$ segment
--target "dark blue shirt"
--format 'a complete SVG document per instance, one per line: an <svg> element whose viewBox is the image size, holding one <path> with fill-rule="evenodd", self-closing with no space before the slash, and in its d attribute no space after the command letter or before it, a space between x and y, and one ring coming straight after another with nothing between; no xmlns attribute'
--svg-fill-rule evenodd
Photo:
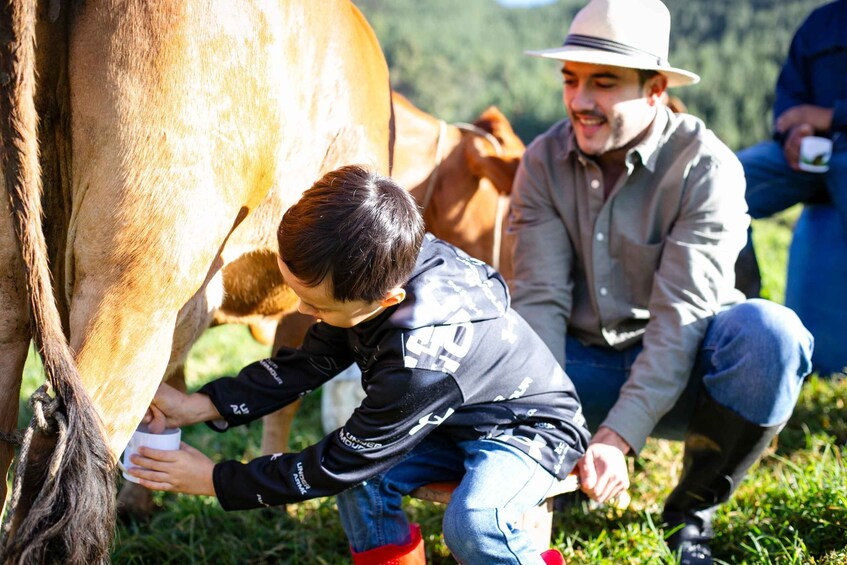
<svg viewBox="0 0 847 565"><path fill-rule="evenodd" d="M792 41L787 60L783 67L777 82L774 110L774 120L786 110L797 105L808 104L834 109L832 121L832 133L847 131L847 0L837 0L813 11L797 31Z"/></svg>

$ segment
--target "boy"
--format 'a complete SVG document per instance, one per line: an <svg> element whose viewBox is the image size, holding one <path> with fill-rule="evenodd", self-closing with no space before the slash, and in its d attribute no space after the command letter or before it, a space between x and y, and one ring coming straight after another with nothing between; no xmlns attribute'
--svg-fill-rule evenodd
<svg viewBox="0 0 847 565"><path fill-rule="evenodd" d="M402 497L426 482L461 480L444 514L444 541L461 563L540 563L562 557L554 549L540 557L525 532L513 529L514 519L541 501L555 480L566 476L584 452L589 438L573 386L542 342L510 307L506 284L498 273L447 244L424 234L423 222L413 198L391 180L352 165L327 173L285 214L279 227L280 271L301 302L300 310L318 318L299 350L282 348L275 357L246 366L237 377L217 379L189 396L162 384L145 418L155 430L205 421L218 430L252 421L284 406L318 387L355 361L360 369L366 397L343 427L299 453L275 454L243 463L231 460L216 464L190 446L171 452L142 449L131 472L147 488L216 496L227 511L283 504L335 494L355 563L425 562L419 527L410 526L401 507Z"/></svg>

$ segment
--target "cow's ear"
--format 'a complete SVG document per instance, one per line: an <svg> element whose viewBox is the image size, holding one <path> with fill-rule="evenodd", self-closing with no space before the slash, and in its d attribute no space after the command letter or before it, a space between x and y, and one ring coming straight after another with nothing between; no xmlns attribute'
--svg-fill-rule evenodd
<svg viewBox="0 0 847 565"><path fill-rule="evenodd" d="M506 128L511 132L511 126L503 113L496 106L491 105L474 121L474 125L494 135L499 139L501 139L500 131Z"/></svg>
<svg viewBox="0 0 847 565"><path fill-rule="evenodd" d="M466 134L464 148L465 159L469 170L475 178L487 178L494 186L499 194L510 194L513 181L520 158L509 155L498 154L497 150L485 138Z"/></svg>
<svg viewBox="0 0 847 565"><path fill-rule="evenodd" d="M505 121L505 116L494 106L490 106L473 122L474 126L493 137L489 138L478 135L470 135L466 134L465 155L468 166L473 175L478 178L490 178L491 174L496 173L492 168L497 166L491 163L491 159L496 159L502 151L502 145L497 136L500 120Z"/></svg>

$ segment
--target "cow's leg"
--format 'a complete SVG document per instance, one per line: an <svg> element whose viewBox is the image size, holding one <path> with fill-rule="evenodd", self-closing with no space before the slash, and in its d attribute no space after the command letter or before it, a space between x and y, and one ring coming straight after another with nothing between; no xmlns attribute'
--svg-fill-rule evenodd
<svg viewBox="0 0 847 565"><path fill-rule="evenodd" d="M289 450L289 440L293 419L300 405L299 400L280 410L265 416L263 422L262 453L268 454L285 452ZM295 311L284 316L278 324L275 336L273 348L274 352L281 347L300 347L308 329L315 321L313 317Z"/></svg>
<svg viewBox="0 0 847 565"><path fill-rule="evenodd" d="M21 378L24 363L26 359L29 343L29 339L21 341L8 341L4 338L0 338L0 391L0 432L10 435L15 432L17 424ZM14 445L0 438L0 469L4 478L0 484L0 516L2 516L6 497L6 477L12 460L14 456ZM0 299L0 308L3 308L2 301ZM4 325L2 320L0 325Z"/></svg>
<svg viewBox="0 0 847 565"><path fill-rule="evenodd" d="M21 378L30 342L30 329L23 272L11 223L11 218L7 199L3 198L0 207L0 432L11 435L17 427ZM0 470L4 479L0 484L0 516L3 516L6 496L6 476L14 455L14 445L0 439ZM3 178L3 174L0 170L0 182Z"/></svg>
<svg viewBox="0 0 847 565"><path fill-rule="evenodd" d="M165 381L169 385L183 392L187 392L185 373L185 365L189 350L210 323L213 310L219 306L223 296L223 286L222 277L215 275L208 284L204 293L199 293L181 310L177 327L174 333L173 348ZM117 502L118 517L124 520L144 520L150 517L155 508L151 491L140 485L126 480L118 495Z"/></svg>
<svg viewBox="0 0 847 565"><path fill-rule="evenodd" d="M150 517L155 508L151 491L140 485L126 480L117 497L117 510L119 518L123 520L144 520ZM183 392L187 391L185 376L185 367L182 363L166 380L167 384Z"/></svg>
<svg viewBox="0 0 847 565"><path fill-rule="evenodd" d="M250 333L254 340L264 345L274 345L277 331L281 322L281 321L274 318L270 318L257 322L251 323L249 326Z"/></svg>
<svg viewBox="0 0 847 565"><path fill-rule="evenodd" d="M263 417L263 429L261 450L263 454L286 453L289 449L289 440L294 418L302 402L298 400L293 403L275 412Z"/></svg>
<svg viewBox="0 0 847 565"><path fill-rule="evenodd" d="M288 443L293 420L300 405L300 400L265 417L263 423L262 452L267 454L288 451ZM121 518L141 520L148 518L155 509L151 491L137 484L126 481L118 496L118 511ZM312 317L295 312L282 318L277 326L274 338L274 351L282 346L297 347L301 344L307 330L314 321ZM180 364L167 378L166 383L186 393L187 389L184 364Z"/></svg>
<svg viewBox="0 0 847 565"><path fill-rule="evenodd" d="M5 306L5 299L0 299L0 357L0 414L0 432L10 435L15 432L17 425L21 377L30 342L29 338L20 339L20 334L16 332L11 337L7 331L8 324L14 326L23 323L26 328L25 320L19 320L10 324L9 314L18 314ZM15 452L15 445L0 438L0 467L3 479L0 483L0 516L3 515L7 493L5 479ZM24 319L27 311L23 309Z"/></svg>

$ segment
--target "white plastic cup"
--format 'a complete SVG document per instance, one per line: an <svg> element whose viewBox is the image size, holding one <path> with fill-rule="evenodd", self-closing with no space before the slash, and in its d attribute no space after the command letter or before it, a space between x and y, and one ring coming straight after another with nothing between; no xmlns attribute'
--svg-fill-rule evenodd
<svg viewBox="0 0 847 565"><path fill-rule="evenodd" d="M826 172L829 168L829 164L832 152L833 143L831 139L823 137L813 136L805 136L801 141L799 162L798 164L800 169L805 171L819 173Z"/></svg>
<svg viewBox="0 0 847 565"><path fill-rule="evenodd" d="M149 447L160 450L178 450L180 446L181 434L180 428L166 428L162 434L155 434L150 432L146 424L140 424L137 429L133 434L123 454L123 465L124 469L139 466L133 464L130 459L131 455L137 453L139 447ZM124 478L135 483L140 482L137 478L129 474L124 470L122 473Z"/></svg>

